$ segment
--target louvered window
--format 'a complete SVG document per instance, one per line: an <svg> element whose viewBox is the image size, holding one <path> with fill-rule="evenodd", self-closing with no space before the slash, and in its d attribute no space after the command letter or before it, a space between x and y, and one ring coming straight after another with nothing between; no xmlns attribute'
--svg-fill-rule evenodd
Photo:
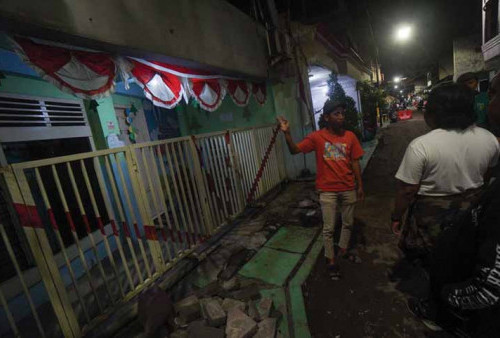
<svg viewBox="0 0 500 338"><path fill-rule="evenodd" d="M44 100L36 98L7 96L9 95L0 94L0 127L44 127L67 126L86 126L87 124L84 113L84 108L81 101L69 101L48 99Z"/></svg>

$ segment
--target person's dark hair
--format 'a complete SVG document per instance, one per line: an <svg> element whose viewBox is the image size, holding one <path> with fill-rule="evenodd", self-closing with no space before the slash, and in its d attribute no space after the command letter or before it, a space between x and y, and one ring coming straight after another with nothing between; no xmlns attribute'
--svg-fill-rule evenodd
<svg viewBox="0 0 500 338"><path fill-rule="evenodd" d="M469 72L462 74L458 77L456 82L459 84L464 84L468 81L472 79L478 81L478 78L475 73Z"/></svg>
<svg viewBox="0 0 500 338"><path fill-rule="evenodd" d="M334 111L336 108L341 107L345 109L346 109L346 103L344 102L339 101L335 101L328 99L325 103L323 107L323 112L320 117L318 123L320 129L327 127L327 124L325 120L325 116L330 113Z"/></svg>
<svg viewBox="0 0 500 338"><path fill-rule="evenodd" d="M466 85L460 84L445 84L432 90L428 98L426 109L426 113L433 117L437 128L448 129L465 129L474 123L476 119L476 114L474 108L474 92L469 89Z"/></svg>

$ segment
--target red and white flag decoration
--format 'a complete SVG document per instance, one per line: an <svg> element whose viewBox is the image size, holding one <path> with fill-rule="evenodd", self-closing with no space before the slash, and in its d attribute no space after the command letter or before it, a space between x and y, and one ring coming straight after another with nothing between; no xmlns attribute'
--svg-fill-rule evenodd
<svg viewBox="0 0 500 338"><path fill-rule="evenodd" d="M195 98L200 105L200 107L206 110L211 112L215 110L219 107L223 100L226 93L226 89L221 85L220 79L207 79L191 78L188 85L191 96Z"/></svg>
<svg viewBox="0 0 500 338"><path fill-rule="evenodd" d="M247 105L249 101L250 95L250 90L247 82L240 80L227 80L226 84L228 92L234 103L238 106L243 107Z"/></svg>
<svg viewBox="0 0 500 338"><path fill-rule="evenodd" d="M153 61L127 57L121 57L113 58L110 54L92 51L56 43L17 37L12 39L15 49L22 59L31 66L46 80L54 84L60 89L85 99L97 99L108 96L114 91L114 81L118 69L127 89L127 79L132 76L136 83L143 88L144 94L155 105L170 109L175 107L183 98L188 102L189 97L193 97L200 105L203 110L214 111L219 107L228 91L235 105L242 107L248 105L251 93L255 97L256 101L262 105L266 102L266 82L249 84L246 81L215 74L205 71Z"/></svg>
<svg viewBox="0 0 500 338"><path fill-rule="evenodd" d="M137 84L143 88L145 96L152 101L154 105L170 109L175 107L183 97L184 91L181 81L177 76L142 63L130 59L133 65L131 72L136 81Z"/></svg>
<svg viewBox="0 0 500 338"><path fill-rule="evenodd" d="M42 78L52 83L62 90L73 94L79 97L87 99L97 99L110 95L114 90L114 80L116 73L116 67L112 56L106 53L87 51L76 49L61 47L50 44L39 43L27 38L14 38L13 40L16 51L22 59L38 72Z"/></svg>
<svg viewBox="0 0 500 338"><path fill-rule="evenodd" d="M264 105L267 99L266 84L265 82L257 83L254 82L252 85L252 90L254 97L256 100L260 105Z"/></svg>

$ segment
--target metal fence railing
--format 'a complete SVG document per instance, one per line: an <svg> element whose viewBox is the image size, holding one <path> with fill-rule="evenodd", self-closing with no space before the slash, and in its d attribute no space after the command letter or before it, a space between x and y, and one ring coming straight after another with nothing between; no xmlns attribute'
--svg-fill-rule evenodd
<svg viewBox="0 0 500 338"><path fill-rule="evenodd" d="M15 164L3 169L2 173L36 265L35 269L45 293L33 295L35 288L24 280L26 271L21 271L14 255L10 253L23 293L9 292L14 295L9 298L0 285L0 299L5 319L13 335L32 335L35 327L39 335L77 337L121 303L134 296L217 231L219 227L240 214L249 201L248 197L255 185L255 197L259 198L278 184L286 177L282 151L282 139L273 147L276 132L271 125L137 144L125 147ZM9 250L9 241L2 225L0 231L5 247ZM29 307L13 309L20 296ZM18 325L27 318L31 318L35 325ZM256 186L254 183L257 176L262 177Z"/></svg>

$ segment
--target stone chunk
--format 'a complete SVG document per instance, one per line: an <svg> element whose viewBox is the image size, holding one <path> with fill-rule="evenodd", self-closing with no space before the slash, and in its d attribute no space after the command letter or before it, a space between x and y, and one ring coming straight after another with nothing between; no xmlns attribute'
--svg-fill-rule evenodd
<svg viewBox="0 0 500 338"><path fill-rule="evenodd" d="M196 321L189 324L187 332L188 332L188 337L191 338L223 338L224 336L224 330L207 326L203 321Z"/></svg>
<svg viewBox="0 0 500 338"><path fill-rule="evenodd" d="M219 302L215 299L205 299L201 301L202 311L205 318L210 326L214 327L218 327L223 325L226 321L226 313L222 308Z"/></svg>
<svg viewBox="0 0 500 338"><path fill-rule="evenodd" d="M223 269L219 275L219 279L224 280L228 280L232 278L246 262L248 262L255 252L254 250L250 250L245 248L243 248L236 252L231 255Z"/></svg>
<svg viewBox="0 0 500 338"><path fill-rule="evenodd" d="M258 312L256 302L252 300L248 302L248 316L255 320L256 321L260 321L259 313Z"/></svg>
<svg viewBox="0 0 500 338"><path fill-rule="evenodd" d="M277 320L276 318L267 318L263 320L258 324L258 331L254 337L255 338L275 338L276 334Z"/></svg>
<svg viewBox="0 0 500 338"><path fill-rule="evenodd" d="M232 308L236 308L244 312L246 308L246 304L244 302L229 298L224 299L224 300L222 304L222 309L227 312L229 312Z"/></svg>
<svg viewBox="0 0 500 338"><path fill-rule="evenodd" d="M204 287L200 289L195 292L197 296L201 298L204 297L211 297L217 294L221 291L221 287L218 282L219 281L213 281Z"/></svg>
<svg viewBox="0 0 500 338"><path fill-rule="evenodd" d="M239 282L236 277L234 277L226 281L223 281L221 285L222 289L226 291L232 291L238 288L239 286Z"/></svg>
<svg viewBox="0 0 500 338"><path fill-rule="evenodd" d="M198 298L194 294L182 300L175 304L175 310L179 313L180 317L186 321L186 322L190 322L200 317L200 304Z"/></svg>
<svg viewBox="0 0 500 338"><path fill-rule="evenodd" d="M301 208L312 208L316 207L316 205L312 200L306 199L304 200L303 200L298 203L298 207Z"/></svg>
<svg viewBox="0 0 500 338"><path fill-rule="evenodd" d="M259 287L255 284L251 284L245 288L235 291L232 294L232 298L243 301L247 301L252 300L259 299L260 297Z"/></svg>
<svg viewBox="0 0 500 338"><path fill-rule="evenodd" d="M260 320L262 320L269 317L271 313L273 305L273 303L272 299L268 298L264 298L259 301L257 305L257 309L259 316Z"/></svg>
<svg viewBox="0 0 500 338"><path fill-rule="evenodd" d="M169 338L188 338L188 332L185 330L177 330L175 331L169 335Z"/></svg>
<svg viewBox="0 0 500 338"><path fill-rule="evenodd" d="M258 328L257 323L243 312L236 308L234 308L229 311L226 329L226 334L228 338L249 338L253 336L257 332Z"/></svg>

